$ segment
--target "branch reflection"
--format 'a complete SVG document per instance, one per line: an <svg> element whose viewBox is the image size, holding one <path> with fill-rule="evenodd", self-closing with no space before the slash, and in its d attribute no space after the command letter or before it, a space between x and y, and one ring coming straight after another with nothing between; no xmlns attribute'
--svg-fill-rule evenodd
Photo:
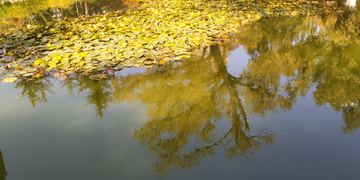
<svg viewBox="0 0 360 180"><path fill-rule="evenodd" d="M108 80L104 79L96 81L89 79L89 77L85 76L76 76L74 77L68 78L64 80L61 82L61 86L67 88L68 91L71 96L73 96L73 92L75 88L76 89L78 93L85 92L88 94L86 98L87 100L87 104L85 105L94 105L98 116L103 117L103 114L106 110L107 109L110 102L113 102L113 94L111 86Z"/></svg>
<svg viewBox="0 0 360 180"><path fill-rule="evenodd" d="M154 155L159 161L153 168L160 174L164 174L170 167L188 168L199 164L202 157L215 154L215 150L223 149L226 157L231 158L251 154L264 145L273 143L276 137L275 133L265 130L256 133L250 132L247 115L254 114L264 115L275 112L291 110L297 100L298 96L305 97L313 86L313 98L317 106L328 104L335 110L343 113L344 126L342 128L345 133L351 133L360 127L360 115L359 102L360 96L356 90L360 89L359 64L360 40L359 35L360 15L357 11L349 14L268 19L243 27L242 32L230 37L229 42L197 50L191 58L182 62L170 62L165 65L147 69L144 73L125 76L111 76L107 79L95 81L83 76L71 77L61 82L62 87L67 89L72 96L76 91L87 93L87 104L94 104L98 115L102 117L109 104L124 101L133 102L139 100L146 105L148 121L139 129L134 132L134 137ZM52 85L50 81L44 80L39 83L20 81L14 87L23 89L22 96L28 96L34 107L37 102L47 102L45 91L53 93L50 89ZM251 58L246 68L237 77L229 74L226 65L229 52L242 45ZM227 118L230 126L226 132L219 133L219 125Z"/></svg>
<svg viewBox="0 0 360 180"><path fill-rule="evenodd" d="M263 114L274 111L274 107L278 106L284 110L290 110L295 101L297 96L305 96L312 86L317 87L313 93L314 102L318 105L330 104L335 111L342 111L345 124L343 128L345 133L350 133L359 127L360 119L356 117L359 112L358 105L360 97L356 92L360 87L359 64L360 40L359 36L360 24L360 13L355 11L348 11L343 14L336 14L325 16L314 16L294 18L274 19L270 19L244 27L242 32L237 36L240 42L251 57L247 70L243 72L242 77L257 88L267 87L271 91L262 90L261 93L256 94L248 89L243 92L246 99L253 103L249 103L250 107L245 109L248 112ZM284 95L277 98L272 97L279 93ZM281 85L281 81L285 81L285 85ZM285 90L280 93L279 89Z"/></svg>
<svg viewBox="0 0 360 180"><path fill-rule="evenodd" d="M54 86L53 85L48 77L46 78L43 77L41 78L35 82L29 82L24 79L16 83L14 87L17 88L22 89L21 96L22 97L27 96L29 100L33 107L34 109L37 103L45 103L48 101L46 96L47 96L48 93L54 94L54 92L50 89Z"/></svg>
<svg viewBox="0 0 360 180"><path fill-rule="evenodd" d="M171 63L163 67L151 69L142 74L136 74L123 77L112 81L114 89L114 99L120 102L125 100L129 102L139 99L147 105L147 117L150 119L141 128L135 131L134 137L139 140L142 145L146 146L159 161L153 168L161 175L170 167L189 168L200 163L203 156L215 154L215 146L223 147L225 152L225 156L229 158L243 156L247 154L251 154L264 145L274 142L275 138L275 134L266 130L259 132L255 135L250 135L246 133L250 131L245 110L238 89L243 86L247 87L247 84L242 84L240 79L235 77L228 73L225 63L218 45L203 49L199 50L193 58L181 63ZM229 130L219 137L217 133L218 129L219 120L226 117L230 124ZM197 142L190 152L186 151L187 145L191 144L193 138ZM206 146L198 147L202 144Z"/></svg>

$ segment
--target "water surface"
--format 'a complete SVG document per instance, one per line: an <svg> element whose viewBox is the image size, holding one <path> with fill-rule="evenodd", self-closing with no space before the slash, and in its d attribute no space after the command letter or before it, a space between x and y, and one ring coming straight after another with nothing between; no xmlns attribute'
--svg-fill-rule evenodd
<svg viewBox="0 0 360 180"><path fill-rule="evenodd" d="M99 81L91 80L86 76L73 76L66 79L57 79L51 76L45 76L37 83L19 79L15 84L0 85L0 178L12 180L23 179L156 179L341 179L358 179L360 162L358 157L360 132L359 88L360 82L358 65L360 61L359 24L359 14L355 12L338 15L267 19L242 27L241 33L232 35L230 41L222 44L195 50L191 58L180 62L169 62L165 65L148 68L128 68Z"/></svg>

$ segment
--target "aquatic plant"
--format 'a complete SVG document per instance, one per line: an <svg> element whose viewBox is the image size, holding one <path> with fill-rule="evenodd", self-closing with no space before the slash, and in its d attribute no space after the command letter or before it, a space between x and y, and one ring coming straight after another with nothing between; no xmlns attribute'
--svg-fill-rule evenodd
<svg viewBox="0 0 360 180"><path fill-rule="evenodd" d="M304 14L329 13L335 10L326 4L288 1L238 1L234 2L225 0L221 1L199 1L161 0L148 3L143 3L140 7L127 10L114 12L103 15L87 16L82 16L75 18L66 18L60 21L48 23L42 26L35 26L29 25L25 27L12 29L0 34L0 57L0 77L3 83L10 83L20 78L28 80L34 80L47 73L65 78L69 75L75 73L81 73L85 74L95 71L103 73L120 70L124 67L131 67L148 66L154 64L164 65L166 61L187 59L194 48L204 47L227 41L229 33L238 32L241 25L246 24L264 17L293 16ZM97 75L95 79L107 78L107 75Z"/></svg>

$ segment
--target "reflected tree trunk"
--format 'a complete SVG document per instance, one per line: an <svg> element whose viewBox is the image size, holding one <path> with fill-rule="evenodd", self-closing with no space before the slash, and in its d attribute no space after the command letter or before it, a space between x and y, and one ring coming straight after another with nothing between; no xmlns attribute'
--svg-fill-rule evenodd
<svg viewBox="0 0 360 180"><path fill-rule="evenodd" d="M196 61L189 61L185 63L180 67L174 66L170 69L165 70L160 68L156 71L149 71L145 78L140 78L139 75L128 76L121 80L121 87L125 90L116 92L125 97L139 97L144 103L148 104L148 113L149 121L140 128L134 131L134 137L139 140L142 145L148 147L152 153L159 161L154 165L153 169L160 175L164 175L166 171L171 167L184 168L200 165L202 157L215 154L216 146L220 146L224 148L224 156L230 159L234 157L238 157L254 153L257 149L275 141L275 134L265 129L254 135L245 134L251 130L247 121L247 116L238 89L239 86L247 86L240 82L239 78L232 76L227 70L224 58L218 45L206 47L198 54L201 59ZM231 124L229 129L219 140L217 137L217 128L216 121L226 116ZM202 147L198 147L189 152L183 151L192 138L207 145ZM196 78L187 83L188 76L202 76L200 84ZM163 79L163 82L149 83L151 79ZM123 93L128 90L138 89L139 93ZM163 91L162 95L153 96L159 89ZM163 138L163 134L168 134L172 137ZM178 93L174 95L175 88ZM198 67L195 71L193 67Z"/></svg>
<svg viewBox="0 0 360 180"><path fill-rule="evenodd" d="M227 86L228 91L230 95L230 102L233 111L232 116L233 116L233 120L238 121L242 119L245 126L245 130L248 132L250 131L249 126L247 122L247 117L239 95L239 93L237 89L237 85L241 85L240 84L237 78L228 73L225 61L221 54L221 52L218 45L216 45L210 47L210 51L212 55L217 61L216 61L218 69L218 76L223 78L222 79L224 80L223 84ZM238 114L239 111L241 115Z"/></svg>
<svg viewBox="0 0 360 180"><path fill-rule="evenodd" d="M79 2L76 0L75 6L76 5L77 16L79 16L79 12L77 3Z"/></svg>
<svg viewBox="0 0 360 180"><path fill-rule="evenodd" d="M85 15L88 15L88 11L87 0L84 0L84 5L85 11Z"/></svg>

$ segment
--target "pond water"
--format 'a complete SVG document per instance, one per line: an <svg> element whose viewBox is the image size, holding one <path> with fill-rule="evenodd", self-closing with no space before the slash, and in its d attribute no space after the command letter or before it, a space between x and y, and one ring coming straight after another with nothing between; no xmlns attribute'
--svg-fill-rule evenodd
<svg viewBox="0 0 360 180"><path fill-rule="evenodd" d="M86 76L73 76L66 79L57 79L51 76L43 76L38 82L17 81L13 84L0 85L0 179L14 180L23 179L35 180L42 179L62 180L67 179L272 179L356 179L360 178L359 143L360 111L359 102L360 76L359 65L360 61L359 12L348 12L342 15L313 16L267 19L242 27L240 33L232 35L229 42L196 50L189 60L178 62L169 62L164 65L150 68L126 68L99 81L91 80Z"/></svg>

